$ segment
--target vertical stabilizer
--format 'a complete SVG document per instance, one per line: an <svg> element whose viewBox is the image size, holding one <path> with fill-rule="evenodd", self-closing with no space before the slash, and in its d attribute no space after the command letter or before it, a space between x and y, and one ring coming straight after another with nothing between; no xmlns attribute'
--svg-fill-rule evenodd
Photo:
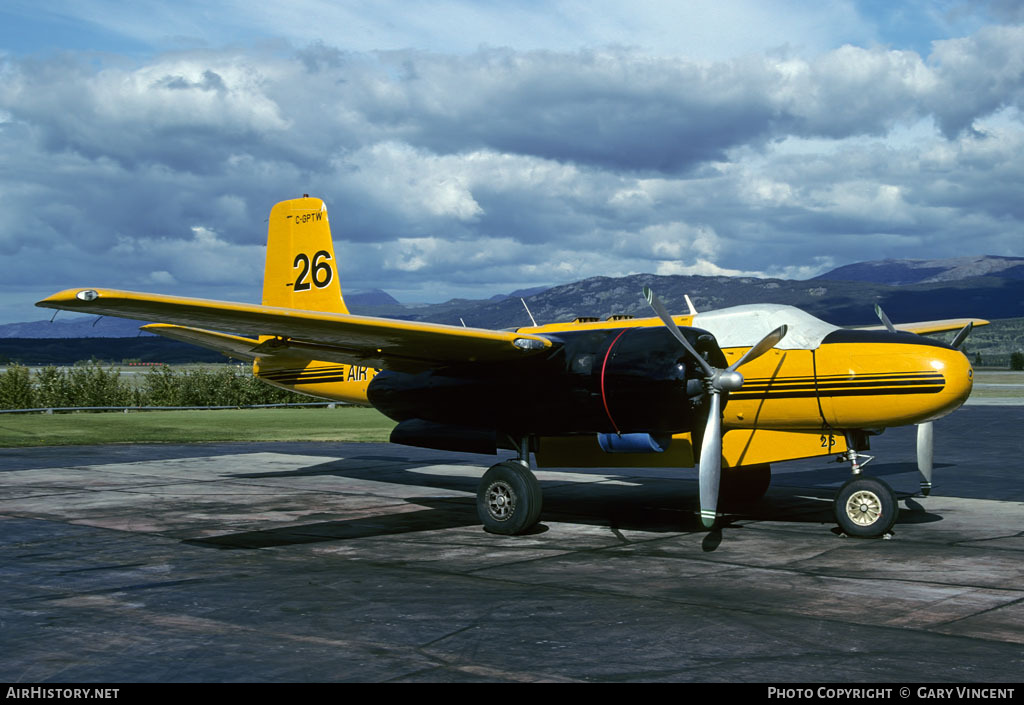
<svg viewBox="0 0 1024 705"><path fill-rule="evenodd" d="M262 304L266 305L325 312L349 313L342 297L338 276L338 264L335 258L326 207L321 199L306 197L283 201L274 206L270 214Z"/></svg>

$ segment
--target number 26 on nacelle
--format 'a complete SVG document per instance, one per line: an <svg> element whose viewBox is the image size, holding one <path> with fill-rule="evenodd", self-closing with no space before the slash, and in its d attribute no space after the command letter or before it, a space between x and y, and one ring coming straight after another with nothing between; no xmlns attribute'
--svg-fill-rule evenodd
<svg viewBox="0 0 1024 705"><path fill-rule="evenodd" d="M884 328L843 330L792 307L764 303L672 317L649 288L643 291L655 317L592 319L499 331L351 315L343 301L326 209L321 199L305 197L279 203L271 211L262 304L256 305L94 288L69 289L38 302L39 306L155 321L145 329L252 361L255 375L268 383L317 396L373 406L396 421L392 442L450 450L493 453L501 447L515 451L515 459L495 464L483 476L477 495L478 512L487 531L505 534L527 533L539 520L542 508L541 488L529 465L532 452L539 467L698 467L700 519L709 528L719 519L719 500L758 499L768 488L770 464L800 458L838 455L850 463L852 478L838 491L834 505L837 523L850 536L882 536L897 519L897 498L884 481L861 474L870 435L890 426L919 424L918 453L924 495L931 486L931 421L960 407L972 389L972 368L958 348L976 320L949 320L894 327L879 309ZM961 329L951 346L915 334Z"/></svg>

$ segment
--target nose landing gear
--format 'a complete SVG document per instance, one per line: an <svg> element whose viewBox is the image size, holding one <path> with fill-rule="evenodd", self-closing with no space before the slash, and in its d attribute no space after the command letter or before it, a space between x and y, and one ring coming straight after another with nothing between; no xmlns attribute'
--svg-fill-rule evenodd
<svg viewBox="0 0 1024 705"><path fill-rule="evenodd" d="M858 444L862 449L867 445L859 437L847 433L849 449L839 460L850 462L853 475L840 489L834 501L834 513L838 524L846 535L866 538L884 536L890 532L898 516L898 505L896 495L888 484L878 478L861 474L862 468L874 458L858 452Z"/></svg>

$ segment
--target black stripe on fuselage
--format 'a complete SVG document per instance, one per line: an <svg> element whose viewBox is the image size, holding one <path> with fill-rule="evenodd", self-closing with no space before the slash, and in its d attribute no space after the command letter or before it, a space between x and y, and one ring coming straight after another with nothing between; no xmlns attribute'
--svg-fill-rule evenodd
<svg viewBox="0 0 1024 705"><path fill-rule="evenodd" d="M344 375L336 375L338 376L311 378L267 378L268 381L291 386L297 385L342 382L348 381Z"/></svg>
<svg viewBox="0 0 1024 705"><path fill-rule="evenodd" d="M914 379L865 380L857 379L840 382L835 382L814 384L813 382L789 383L783 380L774 383L754 384L744 384L741 391L749 392L764 391L772 391L783 393L790 391L811 390L817 390L823 394L827 394L834 391L858 388L864 389L890 387L923 386L944 386L945 379L940 375L932 377L925 377Z"/></svg>
<svg viewBox="0 0 1024 705"><path fill-rule="evenodd" d="M298 368L274 370L269 372L260 372L259 377L276 383L288 385L342 382L347 381L345 366L332 366L330 367L319 367L312 369Z"/></svg>
<svg viewBox="0 0 1024 705"><path fill-rule="evenodd" d="M346 370L346 366L341 365L335 366L323 366L312 368L281 368L270 370L261 370L261 376L271 376L280 375L285 376L292 375L313 374L327 372L338 372Z"/></svg>
<svg viewBox="0 0 1024 705"><path fill-rule="evenodd" d="M933 394L941 392L945 387L944 383L937 385L921 385L909 387L891 387L870 389L864 387L844 389L838 389L767 391L756 391L746 392L742 390L729 393L729 400L783 399L821 397L864 396L883 396L917 394Z"/></svg>
<svg viewBox="0 0 1024 705"><path fill-rule="evenodd" d="M772 383L778 381L782 381L794 383L812 383L816 381L820 383L828 383L836 381L863 380L908 379L941 378L941 373L931 370L925 371L865 374L847 373L832 375L811 376L771 377L757 378L753 377L745 378L745 384Z"/></svg>
<svg viewBox="0 0 1024 705"><path fill-rule="evenodd" d="M876 396L918 394L932 394L940 392L945 388L945 379L941 373L931 370L900 373L826 375L816 380L812 377L779 378L773 379L760 378L746 381L740 390L730 393L730 399L739 400L801 398L820 396L826 397L849 396Z"/></svg>
<svg viewBox="0 0 1024 705"><path fill-rule="evenodd" d="M306 373L294 374L278 374L270 375L262 374L259 376L270 379L293 379L297 378L308 379L312 379L331 376L344 375L346 371L342 370L335 370L327 372Z"/></svg>

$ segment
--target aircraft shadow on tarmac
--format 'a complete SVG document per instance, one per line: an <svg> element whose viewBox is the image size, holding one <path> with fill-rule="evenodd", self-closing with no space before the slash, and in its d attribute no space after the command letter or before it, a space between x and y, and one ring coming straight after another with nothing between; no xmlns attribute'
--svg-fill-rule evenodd
<svg viewBox="0 0 1024 705"><path fill-rule="evenodd" d="M695 478L638 477L621 468L599 471L593 482L561 480L540 479L544 494L541 524L532 533L543 533L549 529L543 522L565 522L607 527L613 530L660 532L707 532L701 525L698 512L698 486ZM344 520L329 521L186 540L188 544L217 549L249 549L295 545L479 526L474 497L409 498L403 501L423 509ZM712 550L733 531L748 521L788 522L802 524L834 525L833 501L838 482L846 479L834 469L815 469L785 473L773 478L773 484L764 498L749 504L722 503L720 526L705 537L703 550ZM332 476L475 494L479 480L474 476L417 473L416 469L437 463L398 457L349 457L290 471L255 472L233 475L240 478ZM940 522L943 517L928 512L911 492L896 492L902 509L896 525ZM907 463L879 464L875 476L899 475L917 467ZM469 460L455 464L472 467L478 464Z"/></svg>

